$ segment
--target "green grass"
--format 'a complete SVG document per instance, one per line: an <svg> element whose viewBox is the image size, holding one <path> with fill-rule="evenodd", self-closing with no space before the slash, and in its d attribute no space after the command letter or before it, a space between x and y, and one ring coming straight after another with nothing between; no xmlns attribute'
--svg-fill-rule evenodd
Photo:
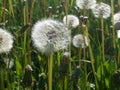
<svg viewBox="0 0 120 90"><path fill-rule="evenodd" d="M11 50L9 54L1 54L0 59L0 90L5 90L6 87L9 90L48 90L48 81L50 77L52 77L51 85L53 90L79 90L78 87L82 90L96 90L120 90L120 42L114 29L110 27L113 23L113 17L114 13L119 12L120 6L120 0L97 0L98 3L102 1L110 5L112 9L112 15L107 19L99 19L95 18L91 11L92 10L80 10L77 12L74 7L75 7L75 0L25 0L0 0L0 27L5 29L9 31L13 34L14 38L14 46L12 50ZM62 21L63 17L68 14L73 14L77 16L86 15L88 18L88 24L84 27L80 26L71 30L72 34L72 38L76 34L81 33L85 35L90 38L90 44L88 48L82 49L75 48L72 44L70 48L71 54L69 61L68 66L62 65L61 62L63 58L63 51L56 52L53 56L53 62L52 71L52 76L49 77L50 71L48 74L48 61L48 57L42 54L35 49L32 42L31 37L31 29L35 22L44 18L52 18L57 20ZM34 83L29 87L23 87L21 81L24 76L24 71L27 64L31 65L33 69L32 75L32 79ZM3 58L14 58L14 65L11 69L7 69L3 61ZM60 70L66 71L65 73L61 73ZM80 63L80 69L76 68ZM90 84L96 85L93 88ZM59 9L58 6L62 6ZM48 8L52 6L52 9Z"/></svg>

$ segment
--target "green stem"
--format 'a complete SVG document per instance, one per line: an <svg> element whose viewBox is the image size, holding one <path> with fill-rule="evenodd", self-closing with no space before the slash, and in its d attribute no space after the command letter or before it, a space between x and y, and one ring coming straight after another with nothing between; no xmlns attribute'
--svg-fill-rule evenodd
<svg viewBox="0 0 120 90"><path fill-rule="evenodd" d="M104 27L103 16L101 19L101 24L102 36L102 55L103 63L105 61L104 52Z"/></svg>
<svg viewBox="0 0 120 90"><path fill-rule="evenodd" d="M66 20L66 24L68 27L68 21L67 23L68 20L68 16L67 18L68 12L68 4L69 6L68 0L65 0L66 7L65 8Z"/></svg>
<svg viewBox="0 0 120 90"><path fill-rule="evenodd" d="M112 25L114 25L114 5L113 7L114 3L113 0L111 0L111 6L112 10L111 8L112 12ZM115 32L114 27L112 28L113 32L113 44L114 48L116 48L115 43Z"/></svg>
<svg viewBox="0 0 120 90"><path fill-rule="evenodd" d="M120 50L119 39L118 42L118 61L116 62L119 67L120 64Z"/></svg>
<svg viewBox="0 0 120 90"><path fill-rule="evenodd" d="M89 46L88 44L89 48L90 56L91 64L94 76L95 80L96 88L96 90L99 90L98 85L96 74L95 70L94 61L95 61L93 55L92 49L90 44L89 42ZM85 28L85 35L88 39L89 38L88 34L88 30L86 25Z"/></svg>
<svg viewBox="0 0 120 90"><path fill-rule="evenodd" d="M66 7L65 8L66 20L66 24L68 27L68 22L67 24L68 19L67 14L68 16L69 4L69 0L65 0ZM69 71L71 77L72 74L71 61L71 55L69 57L70 62L69 60ZM71 43L69 46L69 53L71 54Z"/></svg>
<svg viewBox="0 0 120 90"><path fill-rule="evenodd" d="M5 11L4 10L2 11L3 15L2 18L3 16L3 22L7 21L6 20L6 16L7 16ZM4 9L7 8L7 1L5 0L3 2L3 7Z"/></svg>
<svg viewBox="0 0 120 90"><path fill-rule="evenodd" d="M13 7L12 2L13 4L12 0L8 0L9 2L9 7L10 11L13 16L13 17L15 21L15 17Z"/></svg>
<svg viewBox="0 0 120 90"><path fill-rule="evenodd" d="M48 86L49 90L52 90L52 67L53 59L53 55L52 52L49 56L48 65Z"/></svg>
<svg viewBox="0 0 120 90"><path fill-rule="evenodd" d="M61 79L60 82L60 90L63 90L63 79Z"/></svg>
<svg viewBox="0 0 120 90"><path fill-rule="evenodd" d="M0 90L4 90L4 74L3 76L4 73L3 68L0 67Z"/></svg>
<svg viewBox="0 0 120 90"><path fill-rule="evenodd" d="M78 56L79 64L81 67L81 59L80 61L81 57L81 48L79 48L78 51Z"/></svg>
<svg viewBox="0 0 120 90"><path fill-rule="evenodd" d="M65 75L64 84L64 90L67 90L67 77Z"/></svg>

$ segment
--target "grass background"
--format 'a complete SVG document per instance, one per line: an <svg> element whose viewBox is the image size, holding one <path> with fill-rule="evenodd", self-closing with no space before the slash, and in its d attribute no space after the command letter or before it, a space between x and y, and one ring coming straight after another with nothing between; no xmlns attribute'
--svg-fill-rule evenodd
<svg viewBox="0 0 120 90"><path fill-rule="evenodd" d="M110 5L112 10L111 16L103 21L104 25L105 26L101 27L101 19L95 18L91 11L92 10L85 10L75 9L76 3L75 5L75 0L0 0L0 27L9 31L13 34L14 38L14 47L9 54L1 54L0 58L1 58L0 62L1 70L0 79L1 83L0 90L5 90L6 87L9 90L48 90L47 85L47 81L48 77L47 72L47 57L36 50L33 46L31 39L31 30L32 26L35 22L44 18L51 18L56 19L62 21L63 17L68 14L73 14L79 17L82 15L88 17L87 30L88 28L88 35L90 38L90 47L84 49L76 48L73 46L71 46L71 57L64 60L68 63L63 63L62 60L64 59L63 55L63 51L61 51L54 53L53 68L53 90L79 90L80 87L83 90L119 90L120 86L120 56L119 39L117 39L117 35L112 24L112 21L114 13L119 12L120 8L120 0L97 0L97 2L103 2ZM33 67L32 78L33 82L30 87L22 87L22 81L25 71L25 67L29 64ZM72 37L79 33L83 34L85 28L81 26L77 27L78 28L71 29ZM6 68L5 62L4 62L3 58L9 58L14 60L14 66L10 69ZM102 55L101 45L102 43L102 38L101 34L102 34L101 28L105 29L104 30L104 40L105 44L104 55L105 60L103 62ZM80 64L80 68L76 67ZM91 52L93 58L91 58ZM89 49L91 46L91 50Z"/></svg>

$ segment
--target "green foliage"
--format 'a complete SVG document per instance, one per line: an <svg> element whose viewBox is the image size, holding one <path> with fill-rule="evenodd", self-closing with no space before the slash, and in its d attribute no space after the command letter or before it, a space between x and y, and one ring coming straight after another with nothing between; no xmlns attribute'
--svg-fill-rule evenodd
<svg viewBox="0 0 120 90"><path fill-rule="evenodd" d="M110 5L111 5L111 1L113 1L113 5L112 9L114 12L110 17L102 22L105 26L101 27L101 19L95 18L91 10L81 10L75 8L76 4L75 5L75 0L0 0L0 27L6 29L11 32L14 37L14 46L10 53L3 55L2 53L0 57L9 58L13 58L14 62L14 66L9 69L5 67L6 65L3 58L0 58L0 85L0 90L4 90L5 87L8 90L48 90L48 60L47 56L37 51L33 46L31 38L31 30L34 23L39 20L46 18L51 18L56 19L62 22L63 17L67 14L72 14L78 17L83 16L87 16L89 20L85 28L81 25L76 28L71 28L72 37L77 34L85 34L89 37L90 41L90 46L83 49L79 48L75 48L72 44L71 47L71 57L67 60L61 63L64 51L60 51L56 53L54 53L53 58L53 66L51 66L53 69L52 84L53 90L79 90L80 87L83 90L120 90L120 82L118 81L120 78L120 48L116 33L114 28L109 27L112 26L112 18L115 12L119 12L120 4L120 0L103 0L97 0L98 3L102 1ZM29 63L33 69L32 76L33 83L32 83L31 87L22 87L22 80L25 72L25 68ZM102 33L101 28L105 29L104 30L104 45L105 43L104 55L102 55ZM102 56L106 59L104 61ZM6 78L1 78L4 76ZM115 83L116 80L118 84Z"/></svg>

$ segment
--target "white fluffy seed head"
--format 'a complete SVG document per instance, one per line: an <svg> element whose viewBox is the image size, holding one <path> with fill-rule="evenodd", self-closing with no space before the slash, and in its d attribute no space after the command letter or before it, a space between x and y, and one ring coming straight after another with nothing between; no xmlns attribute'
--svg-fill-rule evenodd
<svg viewBox="0 0 120 90"><path fill-rule="evenodd" d="M39 51L43 53L48 54L55 52L62 49L66 49L68 45L70 42L70 30L68 30L64 24L56 20L48 19L46 19L44 20L39 21L33 26L32 31L32 38L34 45Z"/></svg>
<svg viewBox="0 0 120 90"><path fill-rule="evenodd" d="M85 36L81 35L83 34L77 34L79 35L75 35L73 38L73 45L77 48L84 48L89 45L89 39Z"/></svg>
<svg viewBox="0 0 120 90"><path fill-rule="evenodd" d="M104 19L108 19L106 18L110 17L111 11L110 5L106 4L101 2L102 3L96 4L96 5L92 10L93 13L96 18L99 18L103 17Z"/></svg>
<svg viewBox="0 0 120 90"><path fill-rule="evenodd" d="M0 53L8 53L11 49L13 46L13 37L9 32L5 30L0 28Z"/></svg>
<svg viewBox="0 0 120 90"><path fill-rule="evenodd" d="M114 15L114 24L118 22L120 22L120 12L116 13Z"/></svg>
<svg viewBox="0 0 120 90"><path fill-rule="evenodd" d="M69 27L73 27L74 28L78 26L79 24L79 18L77 16L73 15L66 15L68 16L64 16L63 19L63 23L67 25Z"/></svg>
<svg viewBox="0 0 120 90"><path fill-rule="evenodd" d="M96 4L96 0L76 0L76 5L81 9L90 9L94 8L95 4Z"/></svg>

